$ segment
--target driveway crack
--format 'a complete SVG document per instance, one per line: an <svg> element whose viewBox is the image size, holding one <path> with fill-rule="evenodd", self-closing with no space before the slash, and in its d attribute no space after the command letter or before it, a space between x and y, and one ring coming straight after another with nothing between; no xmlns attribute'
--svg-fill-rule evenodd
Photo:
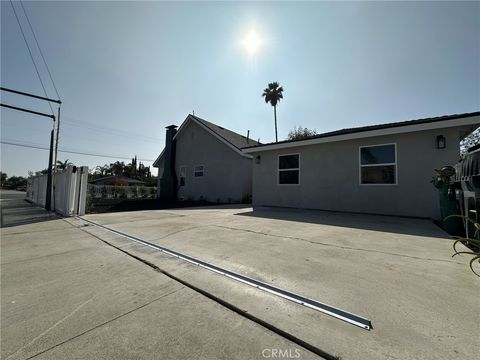
<svg viewBox="0 0 480 360"><path fill-rule="evenodd" d="M327 243L310 240L299 237L280 235L271 234L263 232L253 230L243 229L238 228L219 225L211 225L213 226L226 229L251 233L285 239L295 240L307 242L315 245L319 245L337 248L346 250L361 251L372 253L377 253L395 256L408 258L420 260L435 261L453 263L461 265L465 264L451 260L421 257L417 256L393 253L384 251L361 248L358 248L347 246L338 245Z"/></svg>

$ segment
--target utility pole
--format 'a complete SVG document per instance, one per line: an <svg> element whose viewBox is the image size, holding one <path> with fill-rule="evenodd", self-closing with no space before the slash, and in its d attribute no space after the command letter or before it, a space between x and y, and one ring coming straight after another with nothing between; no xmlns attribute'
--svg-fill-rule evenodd
<svg viewBox="0 0 480 360"><path fill-rule="evenodd" d="M54 129L52 129L50 133L50 141L49 162L47 180L47 186L45 206L46 210L52 210L51 204L52 194L52 166L54 147ZM0 90L24 96L46 101L50 102L54 102L60 105L61 101L24 92L2 87L0 87ZM53 119L53 124L55 129L55 116L35 111L28 109L1 103L0 106L7 108L40 116L47 117ZM58 111L58 117L60 114L60 107Z"/></svg>
<svg viewBox="0 0 480 360"><path fill-rule="evenodd" d="M55 204L56 182L57 163L58 147L59 141L60 121L60 105L59 105L57 113L56 132L55 149L54 153L53 174L53 195L54 201L53 206L55 211Z"/></svg>
<svg viewBox="0 0 480 360"><path fill-rule="evenodd" d="M50 136L50 142L49 161L48 172L47 181L46 202L45 207L48 211L52 210L51 200L52 198L52 163L53 151L54 135L54 131L52 128Z"/></svg>

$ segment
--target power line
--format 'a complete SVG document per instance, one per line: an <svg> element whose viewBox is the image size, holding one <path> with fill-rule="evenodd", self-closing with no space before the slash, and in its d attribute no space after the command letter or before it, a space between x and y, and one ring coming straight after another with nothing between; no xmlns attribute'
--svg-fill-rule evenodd
<svg viewBox="0 0 480 360"><path fill-rule="evenodd" d="M157 141L161 141L161 139L159 138L154 137L137 133L133 133L129 131L102 126L88 122L77 119L68 115L63 115L64 122L70 123L72 125L82 127L89 127L111 132L121 133L130 136L136 136L145 138ZM66 118L71 120L72 121L66 120L64 119Z"/></svg>
<svg viewBox="0 0 480 360"><path fill-rule="evenodd" d="M103 127L84 125L72 122L67 120L63 120L65 125L79 127L94 132L99 132L104 133L110 135L122 137L127 138L137 138L141 139L145 141L150 141L158 143L161 139L135 133L129 133L126 131L124 131Z"/></svg>
<svg viewBox="0 0 480 360"><path fill-rule="evenodd" d="M23 38L28 50L31 59L38 77L45 95L48 99L48 95L42 80L39 72L29 45L24 32L18 16L17 14L14 6L12 0L10 0L10 3L14 13L16 19L21 31ZM54 115L53 109L49 101L48 104L53 115Z"/></svg>
<svg viewBox="0 0 480 360"><path fill-rule="evenodd" d="M136 133L131 133L127 131L105 127L97 126L87 122L83 122L79 120L71 121L63 119L62 121L63 125L67 125L67 127L73 126L74 127L79 127L92 132L96 133L101 136L102 135L98 133L104 133L110 135L124 138L128 138L134 140L136 140L131 138L136 138L139 140L148 141L158 143L162 141L162 139ZM60 130L60 134L68 136L72 134L66 134L65 128ZM75 131L75 129L69 128L70 131ZM8 121L6 116L3 120ZM63 116L72 119L71 117ZM10 110L7 107L6 110ZM17 123L15 126L19 126Z"/></svg>
<svg viewBox="0 0 480 360"><path fill-rule="evenodd" d="M42 51L38 41L34 30L32 26L24 6L22 1L20 0L20 3L26 18L29 25L30 29L33 34L36 44L44 63L55 91L58 98L60 100L60 96L52 76L49 68Z"/></svg>
<svg viewBox="0 0 480 360"><path fill-rule="evenodd" d="M125 156L121 156L102 154L98 154L64 149L64 150L59 149L58 151L64 153L76 154L81 155L100 157L116 159L120 159L131 160L132 157ZM49 148L45 146L39 145L35 145L23 144L19 143L14 140L0 140L0 143L3 144L8 145L28 148L32 148L44 150L49 150ZM152 162L155 160L147 159L137 159L140 161L145 161Z"/></svg>

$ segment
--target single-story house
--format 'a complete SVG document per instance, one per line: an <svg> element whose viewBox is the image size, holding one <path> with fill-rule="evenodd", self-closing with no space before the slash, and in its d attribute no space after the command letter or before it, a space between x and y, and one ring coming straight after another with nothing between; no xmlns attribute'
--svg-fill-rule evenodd
<svg viewBox="0 0 480 360"><path fill-rule="evenodd" d="M241 202L250 201L251 197L252 169L252 156L243 152L240 148L260 144L246 136L241 135L193 115L188 115L179 128L173 125L167 127L165 147L152 166L158 167L158 185L159 197L161 201L170 201L175 199L196 201L201 200L213 202Z"/></svg>
<svg viewBox="0 0 480 360"><path fill-rule="evenodd" d="M480 112L453 115L346 129L325 133L294 141L283 141L244 148L244 153L254 156L252 179L253 206L269 206L288 207L433 218L437 220L440 216L438 191L430 182L434 174L434 170L446 165L452 166L458 162L460 155L459 142L480 125Z"/></svg>
<svg viewBox="0 0 480 360"><path fill-rule="evenodd" d="M139 180L128 178L130 177L122 176L115 176L111 175L113 176L108 176L100 178L90 181L91 184L98 185L110 185L131 186L140 186L144 184L144 182Z"/></svg>

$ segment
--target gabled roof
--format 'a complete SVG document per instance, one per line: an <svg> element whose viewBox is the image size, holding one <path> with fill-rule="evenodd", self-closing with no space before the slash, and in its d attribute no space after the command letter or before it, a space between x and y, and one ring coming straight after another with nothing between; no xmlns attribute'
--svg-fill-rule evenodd
<svg viewBox="0 0 480 360"><path fill-rule="evenodd" d="M218 135L239 149L250 146L255 146L261 144L253 139L248 139L244 136L227 129L203 119L193 115L189 115L193 118L200 122Z"/></svg>
<svg viewBox="0 0 480 360"><path fill-rule="evenodd" d="M179 136L188 123L194 122L211 134L217 138L222 142L240 155L244 157L251 158L251 155L245 154L241 149L244 147L260 145L260 143L252 139L248 139L244 136L227 129L203 119L193 115L189 114L180 127L174 137L175 138ZM161 158L164 153L164 149L162 151L153 164L154 167L158 167L158 164Z"/></svg>
<svg viewBox="0 0 480 360"><path fill-rule="evenodd" d="M412 120L375 125L343 129L310 136L299 140L286 140L277 142L245 147L242 149L247 153L299 146L309 145L319 143L346 140L373 136L377 136L425 130L446 127L480 124L480 112L473 112L471 113L457 114Z"/></svg>

